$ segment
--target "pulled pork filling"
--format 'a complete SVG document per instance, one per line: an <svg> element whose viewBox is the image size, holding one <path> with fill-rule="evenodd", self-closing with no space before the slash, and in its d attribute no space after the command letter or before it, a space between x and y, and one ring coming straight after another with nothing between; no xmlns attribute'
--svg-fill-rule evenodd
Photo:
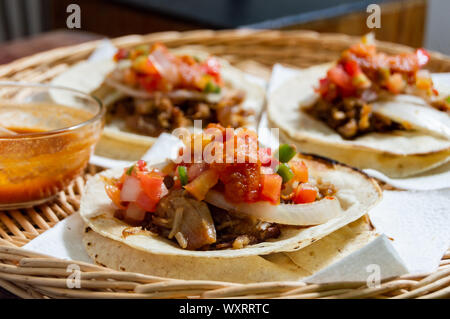
<svg viewBox="0 0 450 319"><path fill-rule="evenodd" d="M240 91L233 91L223 97L220 101L216 103L198 100L186 99L171 99L167 97L157 97L154 99L146 99L130 97L123 98L112 105L108 111L107 122L116 119L124 120L126 127L130 130L140 134L156 137L163 132L169 132L176 128L191 126L194 120L201 120L205 127L208 123L219 123L224 126L236 128L247 124L246 118L253 113L249 110L244 110L241 105L245 96L244 92Z"/></svg>
<svg viewBox="0 0 450 319"><path fill-rule="evenodd" d="M304 109L305 112L318 119L326 123L329 127L333 129L343 137L347 139L352 139L367 133L374 132L390 132L396 130L405 130L406 128L402 125L393 121L387 117L372 112L372 107L367 103L360 99L354 98L346 98L335 104L319 99L318 102L309 107Z"/></svg>
<svg viewBox="0 0 450 319"><path fill-rule="evenodd" d="M270 239L279 237L281 225L256 220L246 216L229 212L206 203L202 201L197 201L184 190L181 189L172 191L159 202L157 206L154 214L148 214L143 222L139 226L153 233L171 240L177 242L180 247L184 249L195 250L216 250L229 248L238 249ZM122 219L123 213L119 209L116 213L116 217Z"/></svg>
<svg viewBox="0 0 450 319"><path fill-rule="evenodd" d="M128 220L126 222L155 234L176 242L181 248L191 250L203 250L238 249L280 237L282 227L296 227L261 221L246 215L235 212L230 212L194 198L184 189L170 190L168 195L162 198L156 207L154 214L147 214L145 220L140 223L134 223ZM335 195L336 191L334 185L327 183L318 183L317 187L317 199ZM173 185L173 178L164 178L165 186L170 189ZM293 204L292 198L283 196L281 202L285 204ZM120 209L116 211L115 217L124 220L124 212ZM223 188L220 184L218 188Z"/></svg>

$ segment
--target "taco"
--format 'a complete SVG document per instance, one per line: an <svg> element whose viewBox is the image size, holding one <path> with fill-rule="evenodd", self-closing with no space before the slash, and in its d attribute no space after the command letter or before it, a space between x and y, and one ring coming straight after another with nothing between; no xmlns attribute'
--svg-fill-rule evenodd
<svg viewBox="0 0 450 319"><path fill-rule="evenodd" d="M281 252L296 251L360 218L381 199L381 192L377 184L366 175L354 169L323 158L297 153L292 145L281 145L277 151L259 147L256 133L247 129L235 130L211 123L202 134L184 136L185 147L181 151L177 160L157 165L149 165L141 160L131 167L114 169L103 172L88 181L82 200L80 212L88 227L101 236L153 255L198 258L235 258L266 255Z"/></svg>
<svg viewBox="0 0 450 319"><path fill-rule="evenodd" d="M203 128L210 123L219 123L226 127L255 127L265 99L264 90L252 81L241 71L233 67L225 60L211 56L205 52L194 48L183 48L170 51L161 43L150 45L141 45L131 49L119 49L114 57L114 61L103 61L85 62L64 73L53 80L53 84L62 84L69 83L101 99L107 108L106 123L103 136L96 150L96 154L120 159L135 160L140 158L162 132L168 132L181 127L192 127L197 120ZM85 75L95 73L91 79ZM127 152L123 151L124 146Z"/></svg>
<svg viewBox="0 0 450 319"><path fill-rule="evenodd" d="M210 280L243 283L279 281L296 281L309 276L358 250L376 238L378 234L371 225L366 215L298 251L286 253L274 253L269 255L240 257L224 259L220 258L173 256L151 253L133 248L121 242L103 236L86 227L83 236L83 243L88 254L94 262L112 269L129 272L133 272L162 277L189 280Z"/></svg>
<svg viewBox="0 0 450 319"><path fill-rule="evenodd" d="M377 52L371 36L366 36L361 43L356 44L343 52L339 60L334 64L321 65L301 70L297 76L286 82L271 95L268 102L268 121L281 129L280 135L287 141L296 143L302 151L326 156L359 168L371 168L376 169L392 177L403 177L423 172L447 162L450 158L450 91L444 87L439 93L434 85L429 72L423 69L429 59L429 53L423 49L419 49L414 52L391 56Z"/></svg>

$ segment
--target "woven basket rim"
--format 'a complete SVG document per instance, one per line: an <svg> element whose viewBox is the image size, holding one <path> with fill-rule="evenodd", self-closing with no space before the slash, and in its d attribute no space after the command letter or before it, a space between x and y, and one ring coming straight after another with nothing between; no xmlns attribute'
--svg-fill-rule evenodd
<svg viewBox="0 0 450 319"><path fill-rule="evenodd" d="M52 227L61 220L76 212L79 206L79 197L83 189L85 180L81 176L65 191L60 193L56 201L43 206L20 212L0 213L0 226L6 222L10 235L0 227L0 286L21 297L28 298L60 297L87 298L139 298L192 297L218 298L233 297L264 298L362 298L367 297L388 298L433 298L450 296L450 250L445 254L437 271L429 274L401 276L383 281L379 288L371 289L361 283L343 283L312 285L302 281L249 284L240 284L201 280L183 280L150 276L137 273L127 273L77 261L68 261L25 250L18 247ZM217 31L209 30L179 31L162 32L144 35L129 35L112 39L112 43L118 46L130 46L155 40L179 45L210 41L211 46L218 44L226 47L227 43L246 43L248 39L265 44L275 41L279 46L290 45L305 41L318 41L334 43L342 42L347 43L358 41L359 37L333 33L321 33L305 30L259 30L242 29ZM102 40L95 40L76 45L61 47L22 58L0 66L0 77L19 76L30 69L40 75L39 67L43 64L49 65L50 72L62 64L72 65L74 61L66 59L76 55L75 63L81 60L93 51ZM68 263L74 263L80 266L85 290L67 289L63 280L67 274L61 272ZM412 51L410 47L394 43L378 41L379 47L396 51ZM447 64L450 71L450 57L438 52L431 52L432 60ZM47 81L64 68L37 79ZM96 169L90 166L90 173L95 173Z"/></svg>
<svg viewBox="0 0 450 319"><path fill-rule="evenodd" d="M320 37L322 41L330 40L351 41L357 42L361 37L337 33L328 32L324 33L308 30L275 30L253 29L233 29L219 30L201 29L190 31L168 31L145 34L132 34L109 39L114 44L118 46L123 46L130 42L133 43L136 41L147 42L153 39L157 39L162 42L172 41L176 39L185 38L207 37L218 38L232 34L243 37L252 36L269 36L286 37L293 36L297 37L314 38ZM39 58L51 55L61 56L64 54L70 54L71 50L84 48L89 52L93 51L97 46L108 37L103 39L87 41L80 44L64 46L40 52L24 57L15 60L5 64L0 65L0 77L3 77L23 64L28 66L32 66L39 63ZM414 49L406 45L385 41L376 40L376 44L382 48L394 48L399 51L410 51ZM450 56L434 50L427 49L432 59L437 60L442 60L450 63ZM36 64L26 64L26 62L30 63L30 60Z"/></svg>

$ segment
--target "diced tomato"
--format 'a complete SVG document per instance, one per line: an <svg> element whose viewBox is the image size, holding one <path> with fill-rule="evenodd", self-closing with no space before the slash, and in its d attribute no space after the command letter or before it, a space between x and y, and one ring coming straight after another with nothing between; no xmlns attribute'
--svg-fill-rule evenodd
<svg viewBox="0 0 450 319"><path fill-rule="evenodd" d="M345 71L352 77L361 72L361 71L357 62L353 60L348 60L350 61L345 61L343 65Z"/></svg>
<svg viewBox="0 0 450 319"><path fill-rule="evenodd" d="M375 45L371 44L368 44L359 43L352 45L350 48L350 52L351 52L360 57L365 57L374 55L376 53L376 49Z"/></svg>
<svg viewBox="0 0 450 319"><path fill-rule="evenodd" d="M339 94L343 97L347 97L354 96L355 92L355 89L353 88L347 88L339 87Z"/></svg>
<svg viewBox="0 0 450 319"><path fill-rule="evenodd" d="M183 55L179 57L181 61L189 66L195 65L196 64L196 60L191 56L187 55Z"/></svg>
<svg viewBox="0 0 450 319"><path fill-rule="evenodd" d="M152 212L161 198L167 194L167 190L164 184L164 178L160 175L156 173L151 172L147 174L143 174L139 176L140 183L143 191L148 198L148 199L143 198L143 202L145 202L146 207L153 208L147 211Z"/></svg>
<svg viewBox="0 0 450 319"><path fill-rule="evenodd" d="M105 190L108 196L117 207L121 209L125 209L125 208L122 204L120 197L120 190L116 185L106 184L105 186Z"/></svg>
<svg viewBox="0 0 450 319"><path fill-rule="evenodd" d="M194 68L190 65L186 63L180 63L178 66L180 78L180 85L182 85L186 87L192 86L192 83L195 83L199 77L199 73L197 69Z"/></svg>
<svg viewBox="0 0 450 319"><path fill-rule="evenodd" d="M138 76L138 81L141 87L150 92L157 90L161 85L160 86L161 81L161 77L159 74L155 74L151 76Z"/></svg>
<svg viewBox="0 0 450 319"><path fill-rule="evenodd" d="M336 85L333 83L327 78L324 78L319 80L319 87L315 89L316 92L320 94L323 99L330 102L334 100L338 95L338 91Z"/></svg>
<svg viewBox="0 0 450 319"><path fill-rule="evenodd" d="M123 48L120 48L116 53L114 56L114 60L117 61L128 58L129 52L129 51Z"/></svg>
<svg viewBox="0 0 450 319"><path fill-rule="evenodd" d="M139 160L136 164L138 168L140 171L144 171L144 170L146 167L147 163L143 160Z"/></svg>
<svg viewBox="0 0 450 319"><path fill-rule="evenodd" d="M280 175L276 174L264 174L262 175L261 176L261 197L266 200L270 201L273 204L278 204L280 200L281 189L282 183L282 178Z"/></svg>
<svg viewBox="0 0 450 319"><path fill-rule="evenodd" d="M323 95L322 96L326 94L329 88L329 82L328 78L323 78L319 80L319 87L315 88L315 91L321 95Z"/></svg>
<svg viewBox="0 0 450 319"><path fill-rule="evenodd" d="M220 70L220 63L217 59L213 57L208 57L203 64L203 67L205 72L213 77L216 83L220 84L221 83Z"/></svg>
<svg viewBox="0 0 450 319"><path fill-rule="evenodd" d="M299 185L296 190L293 200L295 204L302 204L314 202L316 198L317 194L317 189L313 186L306 183Z"/></svg>
<svg viewBox="0 0 450 319"><path fill-rule="evenodd" d="M330 80L331 81L341 88L348 90L353 90L352 80L349 74L346 73L343 68L339 65L334 67L333 67L328 71L327 75Z"/></svg>
<svg viewBox="0 0 450 319"><path fill-rule="evenodd" d="M301 183L306 183L308 180L308 169L306 165L303 161L294 160L294 161L289 162L289 165L295 176L295 180Z"/></svg>
<svg viewBox="0 0 450 319"><path fill-rule="evenodd" d="M156 202L152 200L147 196L145 192L142 191L139 195L136 201L136 204L141 208L147 212L154 212L156 208L158 202Z"/></svg>
<svg viewBox="0 0 450 319"><path fill-rule="evenodd" d="M185 186L185 189L191 194L198 200L200 201L204 199L207 193L210 189L216 185L219 179L219 174L213 169L208 169L202 173L195 179Z"/></svg>
<svg viewBox="0 0 450 319"><path fill-rule="evenodd" d="M171 189L180 189L182 187L181 183L179 179L176 179L174 182L174 184Z"/></svg>

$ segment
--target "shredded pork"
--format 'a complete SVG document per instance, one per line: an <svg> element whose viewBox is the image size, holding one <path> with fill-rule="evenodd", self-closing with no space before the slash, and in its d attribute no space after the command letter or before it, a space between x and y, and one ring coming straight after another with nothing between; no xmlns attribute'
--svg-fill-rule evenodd
<svg viewBox="0 0 450 319"><path fill-rule="evenodd" d="M281 234L280 225L256 220L243 215L241 216L235 213L231 213L216 207L194 199L184 190L180 189L172 192L168 195L161 199L154 214L148 214L148 217L142 226L146 230L164 237L175 242L183 249L196 250L210 250L231 248L236 249L244 248L245 246L254 244L265 241L271 238L276 238Z"/></svg>
<svg viewBox="0 0 450 319"><path fill-rule="evenodd" d="M176 128L191 126L194 120L201 120L204 126L210 123L219 123L223 126L237 128L246 124L248 116L252 115L251 111L243 109L242 104L244 97L244 92L240 91L233 91L224 96L219 102L209 102L205 100L187 99L174 99L156 94L154 99L147 99L132 97L127 97L120 100L115 103L110 107L108 112L107 121L115 119L121 119L125 121L126 127L130 130L140 134L156 137L163 132L169 132Z"/></svg>
<svg viewBox="0 0 450 319"><path fill-rule="evenodd" d="M373 112L371 106L367 103L360 99L354 98L347 98L335 104L319 99L312 107L305 108L305 112L318 119L324 122L338 133L345 139L353 139L364 134L372 132L390 132L396 130L404 130L405 128L400 124L395 122L388 118Z"/></svg>

